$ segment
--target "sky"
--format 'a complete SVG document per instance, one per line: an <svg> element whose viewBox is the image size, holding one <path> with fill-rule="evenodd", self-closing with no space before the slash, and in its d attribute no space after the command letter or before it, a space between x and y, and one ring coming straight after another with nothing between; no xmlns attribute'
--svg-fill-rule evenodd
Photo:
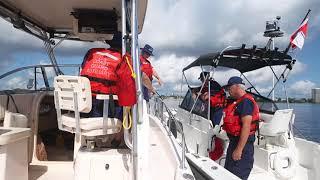
<svg viewBox="0 0 320 180"><path fill-rule="evenodd" d="M187 87L182 79L182 69L202 54L220 51L228 46L238 47L245 43L249 48L256 44L259 48L265 46L268 40L263 34L266 20L274 20L276 16L281 16L280 24L281 28L285 33L284 37L275 40L275 46L282 50L288 45L290 34L296 30L308 10L312 10L310 15L308 35L302 50L296 50L290 54L297 62L289 76L286 86L289 97L311 97L311 88L320 87L320 80L318 76L320 61L318 53L320 45L320 0L270 0L266 1L246 0L169 0L149 0L146 16L142 33L138 36L141 48L146 44L150 44L154 49L155 56L151 58L151 62L164 82L163 86L155 85L158 91L163 94L179 93L185 91ZM1 18L0 23L0 74L21 66L50 63L46 54L41 41L12 27L12 26ZM58 63L70 64L81 63L84 55L89 48L106 46L100 43L86 43L65 41L55 50ZM269 68L256 71L247 74L248 78L260 92L267 93L272 87L272 74ZM213 75L220 84L225 84L229 77L240 73L233 70L216 70ZM200 68L192 68L186 72L188 82L195 85L198 83L197 78L200 72ZM1 83L1 86L10 85L25 84L26 80L18 79L14 81ZM283 96L283 87L281 82L276 91L276 96ZM283 68L275 68L276 72L280 73Z"/></svg>

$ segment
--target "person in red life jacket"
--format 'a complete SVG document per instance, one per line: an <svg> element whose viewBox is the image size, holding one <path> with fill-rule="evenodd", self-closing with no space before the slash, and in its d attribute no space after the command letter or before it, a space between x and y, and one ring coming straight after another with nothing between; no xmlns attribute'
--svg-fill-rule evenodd
<svg viewBox="0 0 320 180"><path fill-rule="evenodd" d="M141 52L140 59L142 75L143 87L143 91L144 99L148 102L150 98L150 93L155 94L155 90L152 84L153 77L155 77L157 80L160 86L163 84L163 83L158 74L151 64L150 60L149 62L149 57L152 56L153 56L153 49L150 45L146 44L142 49L141 47Z"/></svg>
<svg viewBox="0 0 320 180"><path fill-rule="evenodd" d="M228 146L226 159L225 164L225 168L237 176L242 179L247 179L252 169L254 160L254 150L255 132L257 128L257 123L259 119L259 108L257 104L252 96L246 93L245 88L245 84L240 77L235 76L228 79L228 84L224 86L229 93L230 96L237 100L230 104L224 109L225 115L223 128L226 132L228 136L230 141Z"/></svg>
<svg viewBox="0 0 320 180"><path fill-rule="evenodd" d="M119 79L116 71L119 65L122 61L121 49L122 45L121 41L122 37L121 32L117 32L111 41L105 41L111 46L108 49L104 48L95 48L91 49L87 52L81 65L82 69L79 75L86 77L90 80L91 89L92 93L92 109L90 113L86 114L81 114L81 116L86 117L103 117L103 100L96 99L96 95L99 94L117 95L118 91L118 88L116 83ZM113 118L117 118L122 120L122 107L118 106L118 101L114 100L109 100L108 117ZM120 132L111 143L114 147L120 144L122 136Z"/></svg>
<svg viewBox="0 0 320 180"><path fill-rule="evenodd" d="M200 99L204 101L208 101L209 99L209 83L210 85L210 119L212 120L213 126L218 125L219 125L222 118L223 112L223 107L225 99L225 93L223 89L219 83L212 78L210 78L210 72L201 72L199 78L198 78L202 83L203 84L204 82L204 86L201 91ZM198 87L195 91L199 92L201 87Z"/></svg>

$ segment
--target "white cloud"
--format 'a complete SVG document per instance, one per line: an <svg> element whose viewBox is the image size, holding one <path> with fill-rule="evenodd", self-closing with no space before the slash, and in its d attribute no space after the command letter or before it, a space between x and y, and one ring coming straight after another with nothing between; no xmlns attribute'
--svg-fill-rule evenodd
<svg viewBox="0 0 320 180"><path fill-rule="evenodd" d="M242 0L237 1L229 0L220 1L202 0L179 1L167 0L150 1L147 12L146 21L141 37L143 42L148 42L157 49L166 52L174 52L180 54L198 55L204 52L220 50L228 45L240 46L243 43L250 45L254 44L265 45L268 39L262 36L265 26L265 20L272 20L278 15L282 16L281 27L286 33L284 37L276 40L276 46L280 46L285 47L289 41L289 35L296 29L306 12L308 8L312 7L310 22L311 25L310 34L315 34L314 29L318 29L319 14L320 2L316 0L300 1L302 0L272 0L268 1Z"/></svg>
<svg viewBox="0 0 320 180"><path fill-rule="evenodd" d="M306 97L310 97L311 95L311 89L316 87L316 84L314 82L307 80L300 80L302 81L298 81L289 86L288 88L290 95L293 95L299 97L299 96Z"/></svg>
<svg viewBox="0 0 320 180"><path fill-rule="evenodd" d="M156 82L153 84L161 91L166 92L170 92L179 93L181 90L181 81L183 84L183 93L187 90L187 85L184 78L182 80L182 69L195 60L198 57L178 57L174 54L160 56L159 58L155 57L151 60L153 65L161 78L166 84L162 87L158 86ZM269 67L267 67L255 71L249 72L245 74L248 79L256 88L261 94L267 94L270 92L272 85L272 77L273 73ZM222 85L226 84L229 78L233 76L239 76L240 72L233 69L228 69L227 68L223 69L211 70L213 75L214 79ZM201 67L194 67L184 71L189 85L194 86L199 86L201 82L197 79L201 71ZM305 64L297 60L289 77L291 80L291 76L295 76L302 72L307 68L306 64ZM283 71L285 67L274 66L275 73L279 76ZM276 88L282 92L282 87L281 85L282 81L281 79ZM204 67L204 71L209 71L208 67ZM250 83L246 82L247 87L250 87Z"/></svg>
<svg viewBox="0 0 320 180"><path fill-rule="evenodd" d="M272 20L278 15L282 16L281 23L281 27L286 33L284 37L276 40L276 46L280 46L282 50L287 45L289 36L297 27L306 12L308 8L312 7L310 22L310 37L317 33L320 26L320 0L271 0L267 1L245 0L222 0L218 1L206 0L190 0L186 1L180 0L157 0L149 1L146 19L140 41L142 44L147 43L154 47L156 56L153 62L154 66L165 83L165 87L157 87L169 92L173 90L180 90L180 84L182 73L182 68L194 60L200 55L205 53L218 51L229 45L238 46L245 42L249 46L256 44L260 46L264 46L268 40L263 35L266 20ZM17 29L0 18L0 56L9 60L1 62L0 69L12 59L11 55L19 51L39 51L43 52L43 42ZM63 56L78 55L82 56L89 48L106 46L105 44L97 43L85 43L81 42L65 41L56 50L59 56ZM254 72L248 73L248 78L255 85L265 92L268 88L272 79L272 74L269 68L265 68ZM221 84L225 84L230 76L239 75L239 72L232 70L224 70L223 72L219 70L214 75L216 80ZM185 73L191 84L196 84L200 69L192 68ZM303 72L308 67L303 62L297 61L290 76L294 76ZM281 72L282 68L275 68L277 74ZM306 40L306 44L310 42Z"/></svg>
<svg viewBox="0 0 320 180"><path fill-rule="evenodd" d="M272 83L273 73L270 67L266 67L255 71L249 72L245 74L251 83L259 85L264 85ZM306 70L307 66L307 65L297 60L294 66L290 75L291 76L297 75L298 74ZM274 66L273 69L277 76L280 77L280 76L283 72L285 68L285 66ZM287 69L286 73L286 75L288 71ZM275 80L276 82L276 77Z"/></svg>
<svg viewBox="0 0 320 180"><path fill-rule="evenodd" d="M182 76L182 69L196 59L195 57L177 57L176 55L172 54L170 55L166 55L158 57L160 58L155 58L153 64L156 70L159 74L163 81L167 83L175 83L181 80Z"/></svg>
<svg viewBox="0 0 320 180"><path fill-rule="evenodd" d="M26 89L28 81L25 80L27 79L23 76L18 76L14 77L10 76L8 78L2 79L0 81L1 82L0 86L0 90L4 90L19 89Z"/></svg>

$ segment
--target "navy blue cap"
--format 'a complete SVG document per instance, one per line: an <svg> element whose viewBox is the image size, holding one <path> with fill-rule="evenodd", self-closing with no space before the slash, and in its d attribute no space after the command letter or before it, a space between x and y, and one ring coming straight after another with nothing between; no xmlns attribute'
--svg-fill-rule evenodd
<svg viewBox="0 0 320 180"><path fill-rule="evenodd" d="M198 78L199 80L204 79L208 76L209 73L210 75L210 72L201 72ZM208 78L209 80L209 77Z"/></svg>
<svg viewBox="0 0 320 180"><path fill-rule="evenodd" d="M244 83L242 78L237 76L232 76L234 77L231 77L228 81L227 85L223 86L224 87L229 87L235 84L241 84L245 85L245 83Z"/></svg>
<svg viewBox="0 0 320 180"><path fill-rule="evenodd" d="M142 51L152 56L153 56L153 49L150 45L146 44L143 48L140 48Z"/></svg>

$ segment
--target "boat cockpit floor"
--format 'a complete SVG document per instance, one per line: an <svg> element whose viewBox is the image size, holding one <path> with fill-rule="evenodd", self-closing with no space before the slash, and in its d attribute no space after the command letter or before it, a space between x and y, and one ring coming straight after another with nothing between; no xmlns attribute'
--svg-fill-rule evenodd
<svg viewBox="0 0 320 180"><path fill-rule="evenodd" d="M74 179L73 166L73 161L66 162L56 161L41 161L43 162L36 163L32 163L29 167L29 180L48 180L53 179L51 180L58 179Z"/></svg>
<svg viewBox="0 0 320 180"><path fill-rule="evenodd" d="M249 177L249 180L276 180L280 179L273 173L266 171L265 170L260 168L256 166L254 166ZM308 169L303 167L299 165L297 168L296 173L294 178L291 178L291 180L298 180L309 179L308 176Z"/></svg>
<svg viewBox="0 0 320 180"><path fill-rule="evenodd" d="M160 123L159 125L156 121L149 117L150 121L149 126L150 130L148 138L148 166L149 170L148 171L149 177L152 177L152 179L174 179L175 173L176 168L178 167L177 160L170 146L170 140L167 135L163 130ZM73 161L59 161L35 161L29 165L29 180L38 180L63 179L73 179L74 177ZM52 156L57 153L51 152ZM117 153L116 149L114 149L114 153Z"/></svg>

